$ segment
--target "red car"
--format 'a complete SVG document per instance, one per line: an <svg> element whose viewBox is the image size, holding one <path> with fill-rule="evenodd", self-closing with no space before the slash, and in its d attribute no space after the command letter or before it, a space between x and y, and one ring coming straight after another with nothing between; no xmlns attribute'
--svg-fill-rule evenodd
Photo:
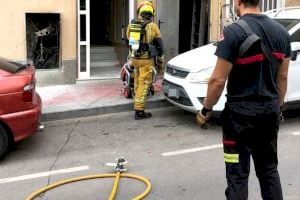
<svg viewBox="0 0 300 200"><path fill-rule="evenodd" d="M38 129L43 127L40 124L42 103L40 97L35 90L35 67L28 64L27 65L16 63L0 57L0 158L2 158L11 146L15 143L35 133Z"/></svg>

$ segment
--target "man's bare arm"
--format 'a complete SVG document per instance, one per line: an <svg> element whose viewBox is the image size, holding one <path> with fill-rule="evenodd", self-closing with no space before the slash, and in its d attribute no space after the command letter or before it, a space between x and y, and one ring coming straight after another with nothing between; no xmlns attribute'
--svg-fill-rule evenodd
<svg viewBox="0 0 300 200"><path fill-rule="evenodd" d="M278 85L279 99L279 105L282 106L284 102L284 98L286 94L287 89L287 85L288 69L289 64L290 60L290 58L285 58L282 62L280 66L279 67L277 77Z"/></svg>
<svg viewBox="0 0 300 200"><path fill-rule="evenodd" d="M204 103L204 107L208 109L212 109L212 108L218 101L224 89L225 84L229 74L232 68L232 63L229 62L221 58L218 58L214 71L210 79L208 84L208 88L206 98Z"/></svg>

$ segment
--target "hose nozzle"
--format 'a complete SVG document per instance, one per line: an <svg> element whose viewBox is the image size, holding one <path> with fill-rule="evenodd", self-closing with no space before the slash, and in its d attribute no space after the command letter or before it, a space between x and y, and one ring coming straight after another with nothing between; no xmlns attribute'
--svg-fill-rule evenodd
<svg viewBox="0 0 300 200"><path fill-rule="evenodd" d="M107 163L105 164L106 166L115 168L116 172L124 172L128 171L129 164L128 161L127 161L122 157L119 158L115 160L117 160L116 163Z"/></svg>

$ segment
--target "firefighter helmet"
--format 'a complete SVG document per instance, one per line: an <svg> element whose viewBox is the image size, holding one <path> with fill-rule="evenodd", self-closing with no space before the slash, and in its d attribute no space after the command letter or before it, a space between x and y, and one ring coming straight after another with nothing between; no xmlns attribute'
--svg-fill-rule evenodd
<svg viewBox="0 0 300 200"><path fill-rule="evenodd" d="M151 14L153 16L155 15L155 11L152 1L145 1L143 2L138 6L137 10L137 14L139 15L147 13L147 14Z"/></svg>

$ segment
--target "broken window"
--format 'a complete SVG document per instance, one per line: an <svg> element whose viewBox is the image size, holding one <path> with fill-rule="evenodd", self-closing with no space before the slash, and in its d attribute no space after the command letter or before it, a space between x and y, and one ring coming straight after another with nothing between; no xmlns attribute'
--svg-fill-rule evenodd
<svg viewBox="0 0 300 200"><path fill-rule="evenodd" d="M27 57L28 61L33 62L37 69L55 69L59 68L59 63L60 29L60 14L38 13L26 13L26 29L27 51Z"/></svg>

